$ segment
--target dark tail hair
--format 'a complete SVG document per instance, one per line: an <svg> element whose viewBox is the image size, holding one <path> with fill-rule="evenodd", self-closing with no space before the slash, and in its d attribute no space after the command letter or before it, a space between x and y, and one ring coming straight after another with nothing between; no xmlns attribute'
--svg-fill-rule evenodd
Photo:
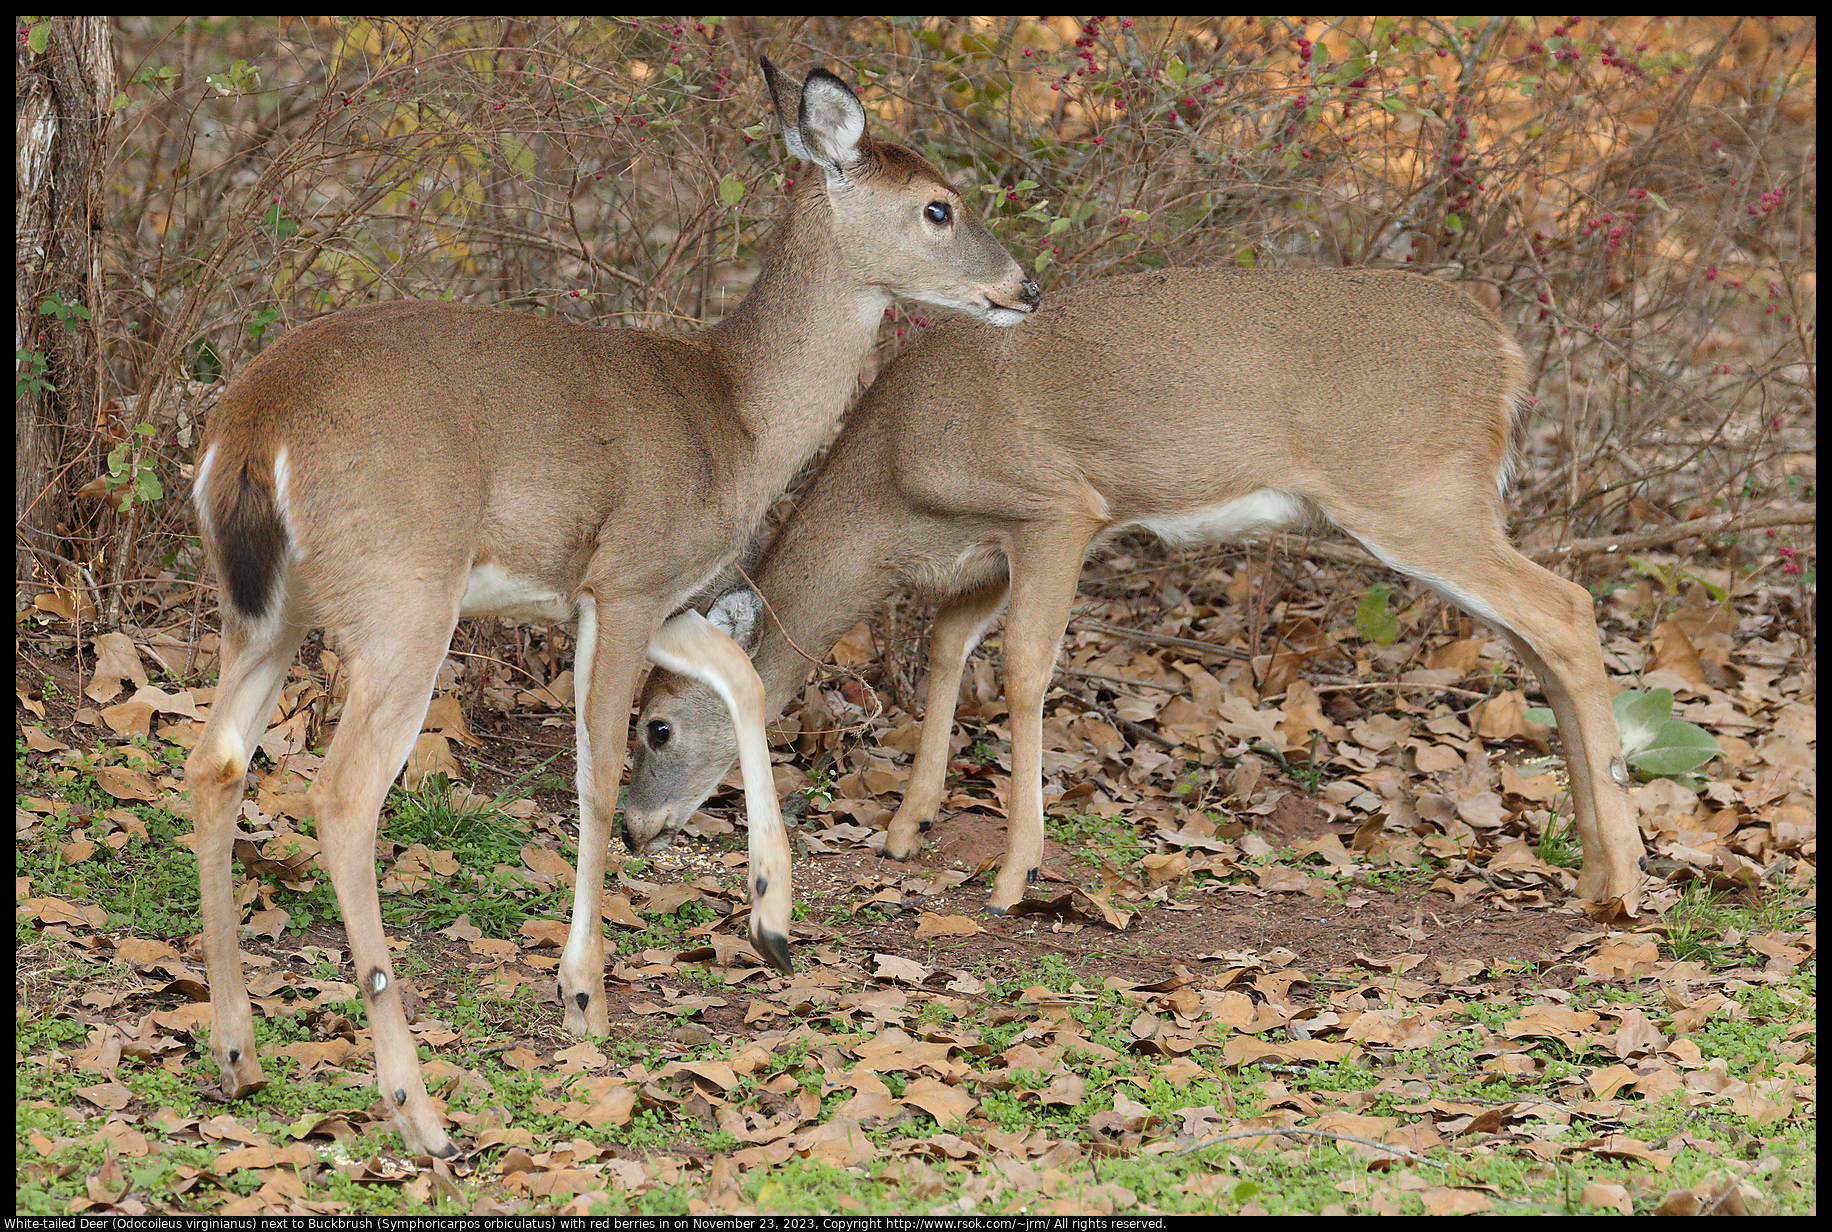
<svg viewBox="0 0 1832 1232"><path fill-rule="evenodd" d="M216 476L215 493L209 494L217 558L226 599L241 616L252 620L266 616L276 600L289 538L279 512L271 468L259 465L255 458L243 457L234 473Z"/></svg>

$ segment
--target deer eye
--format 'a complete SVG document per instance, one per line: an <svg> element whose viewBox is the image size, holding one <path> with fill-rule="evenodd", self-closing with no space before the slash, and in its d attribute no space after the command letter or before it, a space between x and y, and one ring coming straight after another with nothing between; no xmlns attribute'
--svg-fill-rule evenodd
<svg viewBox="0 0 1832 1232"><path fill-rule="evenodd" d="M932 224L939 226L947 224L951 218L951 206L946 201L932 201L923 209L924 217Z"/></svg>
<svg viewBox="0 0 1832 1232"><path fill-rule="evenodd" d="M645 728L651 748L659 749L667 743L672 733L670 725L664 720L651 720Z"/></svg>

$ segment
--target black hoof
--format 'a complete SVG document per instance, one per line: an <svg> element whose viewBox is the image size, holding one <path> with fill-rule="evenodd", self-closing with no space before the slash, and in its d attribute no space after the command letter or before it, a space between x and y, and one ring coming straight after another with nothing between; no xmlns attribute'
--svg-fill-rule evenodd
<svg viewBox="0 0 1832 1232"><path fill-rule="evenodd" d="M1641 872L1648 872L1648 857L1644 854L1638 858L1638 865Z"/></svg>
<svg viewBox="0 0 1832 1232"><path fill-rule="evenodd" d="M918 823L919 832L924 833L929 832L932 827L932 819L924 819Z"/></svg>
<svg viewBox="0 0 1832 1232"><path fill-rule="evenodd" d="M751 944L770 966L783 973L787 974L793 971L788 938L778 934L754 934L751 938Z"/></svg>
<svg viewBox="0 0 1832 1232"><path fill-rule="evenodd" d="M1007 914L1007 909L996 906L988 902L983 909L984 913L996 916L1003 916Z"/></svg>
<svg viewBox="0 0 1832 1232"><path fill-rule="evenodd" d="M1032 867L1027 874L1027 884L1037 884L1040 876L1040 867Z"/></svg>

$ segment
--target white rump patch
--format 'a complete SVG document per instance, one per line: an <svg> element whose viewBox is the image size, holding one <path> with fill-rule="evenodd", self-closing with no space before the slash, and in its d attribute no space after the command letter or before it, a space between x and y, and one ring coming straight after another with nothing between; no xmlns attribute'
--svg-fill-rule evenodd
<svg viewBox="0 0 1832 1232"><path fill-rule="evenodd" d="M459 612L460 616L493 615L511 619L542 619L570 622L575 616L573 605L564 593L512 574L492 562L474 566L470 572Z"/></svg>
<svg viewBox="0 0 1832 1232"><path fill-rule="evenodd" d="M275 499L277 511L295 560L303 558L304 552L300 536L295 532L290 507L290 486L291 480L289 451L285 445L281 445L276 452L274 461Z"/></svg>
<svg viewBox="0 0 1832 1232"><path fill-rule="evenodd" d="M274 464L276 503L280 517L287 526L290 536L290 470L289 451L285 445L281 445L275 453Z"/></svg>
<svg viewBox="0 0 1832 1232"><path fill-rule="evenodd" d="M1190 547L1213 543L1233 542L1243 538L1265 535L1303 522L1307 516L1307 506L1301 498L1273 489L1259 489L1241 498L1219 505L1175 515L1140 520L1127 525L1149 531L1173 546Z"/></svg>

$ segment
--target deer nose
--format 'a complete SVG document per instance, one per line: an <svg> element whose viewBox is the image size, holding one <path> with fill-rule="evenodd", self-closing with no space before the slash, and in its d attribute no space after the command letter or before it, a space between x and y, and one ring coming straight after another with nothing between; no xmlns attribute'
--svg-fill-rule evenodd
<svg viewBox="0 0 1832 1232"><path fill-rule="evenodd" d="M1020 297L1027 307L1034 309L1038 306L1041 296L1040 287L1031 279L1026 277L1021 284Z"/></svg>

